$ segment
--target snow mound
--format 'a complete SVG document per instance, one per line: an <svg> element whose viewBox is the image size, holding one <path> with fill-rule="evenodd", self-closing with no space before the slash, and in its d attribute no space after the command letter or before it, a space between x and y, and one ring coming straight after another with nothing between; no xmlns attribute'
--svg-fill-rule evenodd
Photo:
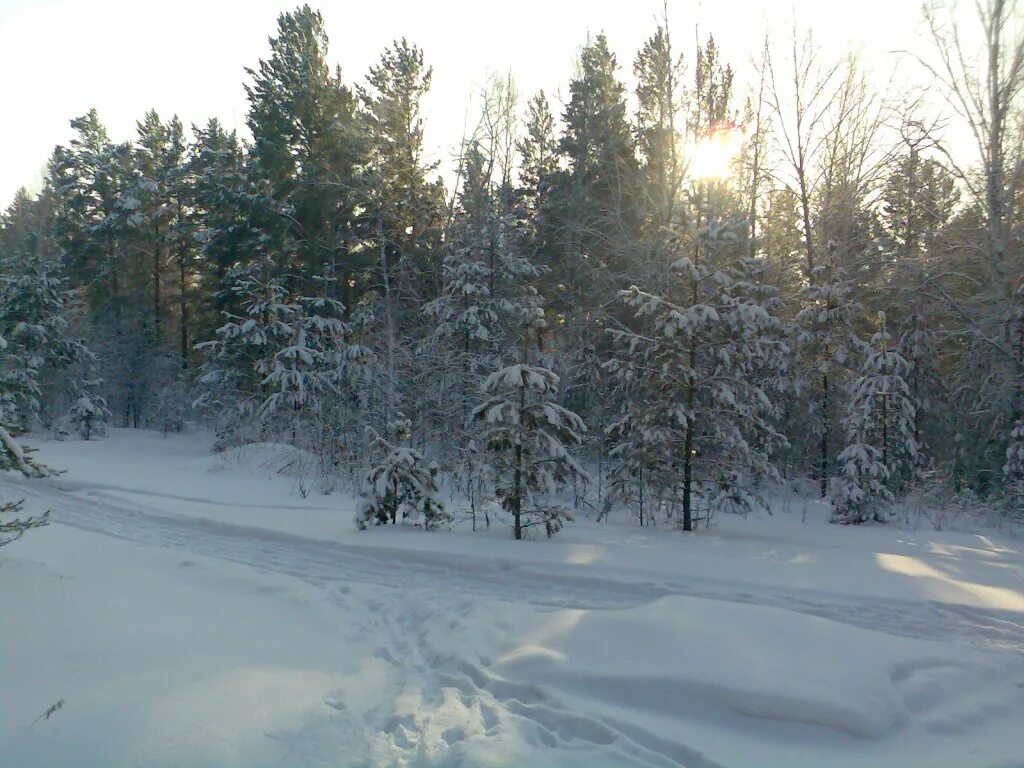
<svg viewBox="0 0 1024 768"><path fill-rule="evenodd" d="M984 675L986 671L969 660L927 655L931 644L885 636L826 620L771 607L709 601L673 595L627 611L562 610L543 615L492 664L490 672L521 683L550 687L592 701L603 701L618 707L669 717L720 712L831 728L862 738L879 738L899 728L911 718L913 703L907 701L900 683L907 677L906 669L935 667L962 670L965 677Z"/></svg>

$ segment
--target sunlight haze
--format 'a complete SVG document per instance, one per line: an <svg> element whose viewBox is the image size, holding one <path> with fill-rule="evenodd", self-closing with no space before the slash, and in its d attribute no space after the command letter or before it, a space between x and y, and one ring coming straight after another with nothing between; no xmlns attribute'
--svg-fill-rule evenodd
<svg viewBox="0 0 1024 768"><path fill-rule="evenodd" d="M278 15L294 6L285 0L181 0L173 4L148 0L0 0L0 72L4 72L7 119L0 122L0 199L8 201L20 185L38 189L52 146L70 139L69 120L95 107L115 142L133 137L135 122L152 106L166 119L176 113L187 126L214 117L245 134L245 71L266 54ZM631 84L633 55L652 32L662 11L662 1L600 2L525 0L514 5L453 0L426 3L407 0L382 0L368 5L327 0L311 4L322 12L330 39L331 58L349 81L359 82L391 40L404 36L422 47L433 70L433 87L425 102L427 147L446 172L466 126L476 116L472 100L491 73L512 73L523 98L542 88L552 96L553 109L560 112L576 52L590 34L604 31L617 55L622 79ZM745 87L749 82L750 59L759 49L766 30L780 35L797 18L801 27L811 26L820 45L828 49L855 48L884 84L898 60L892 51L921 45L919 0L867 0L855 4L812 0L725 0L721 2L668 1L668 14L676 39L693 47L694 35L713 34Z"/></svg>

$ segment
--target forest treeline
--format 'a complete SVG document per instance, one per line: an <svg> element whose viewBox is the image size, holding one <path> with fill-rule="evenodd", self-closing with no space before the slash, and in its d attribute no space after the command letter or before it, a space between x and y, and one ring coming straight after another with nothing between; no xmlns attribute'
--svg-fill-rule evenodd
<svg viewBox="0 0 1024 768"><path fill-rule="evenodd" d="M895 499L925 492L952 503L966 494L1024 515L1024 293L1022 255L1024 42L1014 1L985 0L972 21L984 49L966 56L956 8L929 4L923 9L933 51L915 64L930 99L876 91L856 56L821 48L803 31L754 53L754 80L740 84L712 38L686 49L662 22L629 63L618 62L603 34L584 41L564 104L554 104L543 92L521 99L511 77L489 79L474 126L459 149L454 183L445 183L424 150L422 102L432 80L425 53L408 40L397 40L356 84L332 64L321 14L307 6L280 15L268 57L247 70L248 138L212 120L191 126L147 112L131 142L112 142L95 110L71 121L73 139L53 151L41 193L18 192L0 224L0 409L11 460L16 430L101 432L105 423L176 431L194 419L214 425L220 449L262 440L304 448L322 475L352 478L366 494L365 523L420 519L427 527L450 519L438 489L449 484L481 520L495 496L513 517L517 537L532 524L558 530L565 487L600 516L625 507L643 524L673 520L688 530L720 511L745 511L780 479L807 478L832 501L836 521L884 520ZM948 145L965 127L973 146ZM940 99L949 120L929 119Z"/></svg>

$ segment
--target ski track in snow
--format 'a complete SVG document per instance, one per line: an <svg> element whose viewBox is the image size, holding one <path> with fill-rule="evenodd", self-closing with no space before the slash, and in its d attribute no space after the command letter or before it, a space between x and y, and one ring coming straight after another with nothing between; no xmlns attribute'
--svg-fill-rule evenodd
<svg viewBox="0 0 1024 768"><path fill-rule="evenodd" d="M669 580L628 583L572 574L538 563L516 563L461 556L456 569L447 562L450 555L316 540L263 529L153 512L80 483L73 492L36 483L19 485L19 494L34 497L51 509L53 522L142 544L182 549L202 555L292 576L321 587L352 581L415 590L429 573L431 585L443 584L452 591L550 607L594 610L634 608L669 594L775 607L847 624L858 628L918 639L947 641L957 639L1024 655L1024 624L1016 613L926 600L917 601L883 598L860 599L808 589L759 588L723 579L688 577L685 581Z"/></svg>
<svg viewBox="0 0 1024 768"><path fill-rule="evenodd" d="M576 578L554 583L540 571L510 573L513 567L480 559L472 566L456 570L443 562L444 555L357 547L259 529L148 511L104 492L133 493L120 488L79 483L63 488L38 482L20 485L17 492L50 508L52 522L138 544L165 547L290 576L327 591L341 607L350 599L349 582L362 582L403 596L401 611L386 611L395 596L370 601L371 624L349 629L357 637L378 639L373 655L390 665L384 703L362 716L364 732L376 734L366 750L377 759L372 765L418 765L425 739L440 738L451 754L436 764L453 767L473 764L472 758L460 759L460 741L493 737L503 728L524 729L527 741L557 751L560 762L575 755L585 766L614 754L614 764L626 768L725 768L697 751L626 722L582 714L537 687L505 680L462 658L436 651L427 642L425 624L441 612L456 622L474 608L473 596L520 601L531 595L542 595L527 602L550 608L610 609L631 607L675 591L670 589L630 588L615 582ZM281 764L319 764L300 734L266 734L287 747L288 754ZM415 712L407 711L398 703L412 692L418 697ZM344 702L328 699L323 703L336 714L344 714ZM449 598L438 599L436 585L447 587ZM453 708L462 715L458 723L445 727L452 719ZM429 598L421 597L424 582L432 586ZM334 753L323 764L338 765Z"/></svg>
<svg viewBox="0 0 1024 768"><path fill-rule="evenodd" d="M427 744L442 745L447 756L440 765L463 766L460 742L495 737L504 728L516 728L535 744L557 750L561 758L576 756L580 763L614 754L616 766L724 768L695 750L614 718L587 716L536 687L494 677L485 666L429 647L425 625L441 613L456 623L473 609L474 598L483 597L544 607L595 610L632 608L669 595L771 606L882 633L927 640L959 640L1024 656L1024 622L1014 613L922 600L860 599L811 590L764 588L704 577L631 583L568 573L564 567L460 556L456 568L448 555L333 542L154 511L135 501L149 494L111 486L82 483L64 485L36 481L18 484L18 494L33 498L51 510L52 522L140 544L164 547L290 576L321 589L342 607L351 599L347 583L366 583L401 596L402 611L387 611L391 598L370 605L370 624L351 628L357 635L378 640L374 655L388 664L388 687L381 706L364 714L357 726L371 735L368 750L384 765L417 764ZM290 759L316 764L300 734L267 734L286 745ZM324 704L331 714L353 719L341 703L328 699ZM417 702L413 709L399 704L412 693ZM185 502L218 503L180 497Z"/></svg>

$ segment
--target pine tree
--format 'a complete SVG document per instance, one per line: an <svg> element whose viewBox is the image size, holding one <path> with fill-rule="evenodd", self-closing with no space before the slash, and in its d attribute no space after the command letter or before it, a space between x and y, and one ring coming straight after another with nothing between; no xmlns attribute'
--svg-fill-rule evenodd
<svg viewBox="0 0 1024 768"><path fill-rule="evenodd" d="M800 290L802 307L795 317L794 324L796 330L798 354L805 371L804 391L816 396L817 418L812 428L818 443L817 469L822 498L826 497L831 469L830 455L833 442L833 430L834 392L843 390L849 365L850 354L855 338L854 323L861 307L852 297L852 287L842 267L830 263L815 266L814 279Z"/></svg>
<svg viewBox="0 0 1024 768"><path fill-rule="evenodd" d="M145 420L151 394L150 342L152 295L151 270L144 259L133 258L131 217L137 206L132 190L136 152L130 144L112 144L94 109L71 123L76 134L67 147L57 147L50 162L47 184L58 202L54 230L70 282L80 290L89 312L91 331L89 344L105 377L108 400L125 425L140 426Z"/></svg>
<svg viewBox="0 0 1024 768"><path fill-rule="evenodd" d="M96 436L106 436L106 423L110 416L104 399L100 396L83 393L72 405L68 413L69 420L75 427L83 439L87 441Z"/></svg>
<svg viewBox="0 0 1024 768"><path fill-rule="evenodd" d="M608 314L619 308L615 300L618 289L640 279L636 276L648 268L643 255L634 245L641 228L640 178L633 127L628 118L626 90L618 75L618 62L602 33L582 47L563 114L563 130L558 141L560 172L551 188L545 236L547 277L541 282L541 291L549 298L556 349L553 356L561 381L562 403L603 427L605 422L604 404L609 394L599 366L606 357L608 340L603 331ZM601 429L594 431L599 456L603 451Z"/></svg>
<svg viewBox="0 0 1024 768"><path fill-rule="evenodd" d="M895 158L882 191L884 202L881 221L895 264L885 292L890 315L898 321L898 350L910 367L907 380L915 407L914 437L919 447L916 475L920 476L933 464L936 449L942 453L949 434L934 416L945 395L944 377L939 370L940 341L937 327L946 321L941 305L934 298L929 284L942 250L941 237L954 212L959 196L953 175L942 164L924 155L932 141L915 121L906 121L900 128L906 150Z"/></svg>
<svg viewBox="0 0 1024 768"><path fill-rule="evenodd" d="M910 367L892 342L881 313L881 326L866 349L858 378L852 383L844 425L847 433L846 445L838 458L840 472L833 484L834 509L833 518L834 522L859 523L871 519L885 521L883 505L894 498L893 491L914 467L919 449L914 433L915 409L906 380Z"/></svg>
<svg viewBox="0 0 1024 768"><path fill-rule="evenodd" d="M633 131L627 118L625 86L617 78L618 64L603 33L598 35L581 49L577 75L570 84L570 96L563 115L564 128L558 147L565 166L552 196L557 213L557 251L552 254L550 288L553 311L566 317L566 325L582 334L598 333L592 311L613 298L619 279L631 270L624 260L639 223L635 197L638 175Z"/></svg>
<svg viewBox="0 0 1024 768"><path fill-rule="evenodd" d="M16 431L6 419L6 411L13 385L0 379L0 471L18 471L27 477L40 478L56 474L50 468L37 462L31 457L32 449L19 445L12 435L12 431ZM7 341L0 335L0 364L4 363L7 347ZM21 504L17 502L0 510L4 512L12 512L17 510Z"/></svg>
<svg viewBox="0 0 1024 768"><path fill-rule="evenodd" d="M452 517L445 509L440 497L438 482L438 466L434 463L428 464L420 451L398 444L410 440L411 422L400 414L395 421L389 422L388 428L395 442L389 441L368 425L365 432L371 443L371 452L378 454L380 463L373 466L366 476L363 505L357 517L357 524L364 529L369 524L397 524L399 519L416 524L421 520L425 531L450 524Z"/></svg>
<svg viewBox="0 0 1024 768"><path fill-rule="evenodd" d="M182 125L176 117L165 124L155 110L150 110L137 125L137 138L132 165L132 177L120 204L127 220L125 235L132 251L146 267L150 302L146 312L151 339L150 347L157 356L164 345L170 312L169 301L172 254L177 251L173 236L179 231L177 219L181 213L180 199L184 194L179 185L181 167L184 161L185 147Z"/></svg>
<svg viewBox="0 0 1024 768"><path fill-rule="evenodd" d="M495 261L496 211L485 159L479 145L473 143L466 152L464 180L450 237L451 242L444 261L444 281L440 295L425 306L424 311L435 325L426 344L437 356L439 375L454 382L452 387L440 384L434 409L451 408L446 421L438 426L443 431L451 430L459 443L484 370L493 366L495 346L501 334L494 287L497 270Z"/></svg>
<svg viewBox="0 0 1024 768"><path fill-rule="evenodd" d="M248 71L253 81L245 87L250 106L247 122L253 138L248 169L252 185L259 192L248 199L252 217L261 235L265 252L272 259L290 294L312 294L318 287L313 280L326 273L337 280L331 286L331 297L345 302L354 265L351 261L357 207L361 205L356 182L357 166L365 162L365 141L357 129L356 96L343 80L339 69L332 72L327 62L328 42L321 14L306 5L279 16L276 36L270 39L271 56Z"/></svg>
<svg viewBox="0 0 1024 768"><path fill-rule="evenodd" d="M290 339L289 328L278 319L287 302L286 290L279 279L265 276L271 269L268 265L262 270L255 266L239 269L232 291L240 305L240 314L225 312L226 323L216 330L217 339L196 345L206 358L197 382L199 393L194 406L216 415L218 447L223 448L244 439L258 424L261 409L267 397L264 379L272 366L274 353L285 346Z"/></svg>
<svg viewBox="0 0 1024 768"><path fill-rule="evenodd" d="M632 508L640 526L651 525L654 521L654 510L658 507L660 492L673 486L671 475L675 468L672 458L673 446L673 429L659 423L660 413L650 405L660 393L656 379L647 372L647 351L634 347L628 351L633 360L617 360L610 367L617 380L618 400L622 403L620 415L605 430L613 445L607 456L611 460L610 486L603 502L602 517L607 518L614 505L619 504Z"/></svg>
<svg viewBox="0 0 1024 768"><path fill-rule="evenodd" d="M50 468L35 461L31 456L31 451L15 441L9 430L9 425L5 420L5 411L9 406L11 391L19 386L4 379L0 379L0 472L17 471L28 477L47 477L55 473ZM0 548L23 537L27 531L48 524L49 511L40 515L3 519L7 515L17 514L23 508L25 501L20 500L13 502L0 502ZM0 334L0 370L9 369L6 365L7 349L7 341Z"/></svg>
<svg viewBox="0 0 1024 768"><path fill-rule="evenodd" d="M258 362L256 368L258 373L263 374L262 385L268 394L260 408L262 417L268 422L280 417L289 426L293 440L297 442L305 427L323 417L327 399L337 394L345 379L349 367L360 363L366 353L361 347L349 343L353 328L343 320L345 309L341 303L323 296L309 297L296 297L288 303L278 303L273 309L276 319L275 331L270 337L279 337L284 343Z"/></svg>
<svg viewBox="0 0 1024 768"><path fill-rule="evenodd" d="M117 314L122 300L122 253L119 241L120 212L119 205L127 186L131 153L129 146L112 144L94 109L70 122L75 134L68 147L57 146L49 165L48 183L58 202L57 218L54 227L70 276L76 285L90 286L87 297L94 314Z"/></svg>
<svg viewBox="0 0 1024 768"><path fill-rule="evenodd" d="M686 127L682 57L673 52L671 37L663 22L645 43L634 62L634 72L637 82L636 93L638 106L636 123L637 145L642 161L642 184L638 186L644 218L642 236L648 244L647 261L655 272L663 268L672 226L680 212L684 165L679 139ZM647 280L653 275L642 275Z"/></svg>
<svg viewBox="0 0 1024 768"><path fill-rule="evenodd" d="M558 227L559 213L554 191L559 181L559 162L558 147L554 129L555 122L544 91L539 91L527 104L527 112L523 134L516 143L519 165L519 176L516 188L514 213L519 247L534 264L550 266L556 257L559 237Z"/></svg>
<svg viewBox="0 0 1024 768"><path fill-rule="evenodd" d="M7 418L26 428L38 425L40 417L52 417L60 393L55 391L59 378L77 366L90 360L91 354L82 340L74 337L72 331L75 292L67 288L63 267L50 234L52 223L52 205L48 195L32 201L22 189L0 221L0 333L7 338L7 347L0 370L0 378L7 383Z"/></svg>
<svg viewBox="0 0 1024 768"><path fill-rule="evenodd" d="M930 445L925 439L927 428L926 417L934 417L942 392L942 385L938 367L939 345L937 335L929 323L929 317L919 303L904 317L897 342L897 351L908 367L906 375L910 399L914 407L913 432L914 441L917 446L912 474L914 480L920 480L931 465L934 458Z"/></svg>
<svg viewBox="0 0 1024 768"><path fill-rule="evenodd" d="M258 249L253 247L257 236L248 214L252 195L242 147L235 132L226 132L217 119L212 119L204 126L192 126L195 139L189 150L186 175L188 182L188 213L192 220L190 230L194 239L199 261L194 278L199 283L190 302L196 328L193 335L200 340L209 340L221 323L223 311L238 311L229 277L233 270L241 266Z"/></svg>
<svg viewBox="0 0 1024 768"><path fill-rule="evenodd" d="M884 505L892 501L894 497L888 486L891 477L889 469L881 459L881 453L876 446L863 442L855 422L847 425L851 433L848 437L847 444L838 456L839 474L830 481L833 498L832 523L857 524L873 519L880 522L887 522L884 510Z"/></svg>
<svg viewBox="0 0 1024 768"><path fill-rule="evenodd" d="M368 143L367 161L360 176L364 212L360 225L367 268L363 276L368 293L363 301L371 307L382 375L383 413L388 420L407 399L406 388L424 376L406 343L411 341L414 348L420 341L421 307L439 294L443 279L441 238L445 216L444 191L440 180L432 182L427 178L438 166L426 161L423 139L422 99L431 86L432 70L426 66L422 50L404 39L394 42L369 71L366 86L359 89L361 123Z"/></svg>
<svg viewBox="0 0 1024 768"><path fill-rule="evenodd" d="M670 286L662 295L646 292L634 286L620 294L625 304L634 310L636 328L610 328L620 352L605 365L620 381L630 385L625 413L611 430L622 440L614 452L618 460L619 488L631 478L642 483L641 471L664 484L659 493L682 506L682 529L689 531L702 510L707 520L716 510L745 511L757 503L756 485L761 479L777 477L770 460L773 449L785 442L773 426L777 411L765 372L779 369L787 355L770 290L764 291L749 279L757 272L744 254L743 221L707 210L703 226L693 234L693 258L682 257L673 264Z"/></svg>
<svg viewBox="0 0 1024 768"><path fill-rule="evenodd" d="M505 476L497 481L496 494L503 508L512 514L514 537L521 540L525 529L542 524L548 537L558 531L569 514L563 507L544 498L575 477L585 478L586 474L567 451L565 443L578 443L585 426L576 414L560 406L551 399L557 395L558 377L547 368L520 363L502 368L488 376L483 390L492 396L474 411L475 417L486 423L485 444L498 460Z"/></svg>
<svg viewBox="0 0 1024 768"><path fill-rule="evenodd" d="M556 403L559 379L550 369L530 361L533 344L539 345L546 325L539 297L532 286L522 285L518 296L509 298L507 305L511 326L520 342L518 362L499 368L488 376L481 389L487 398L473 410L473 419L484 424L483 442L489 453L495 479L495 494L501 505L512 516L514 536L518 541L529 528L542 524L548 537L561 529L564 520L570 519L567 510L550 497L559 487L577 479L587 479L587 474L568 451L567 445L578 444L586 428L580 416Z"/></svg>
<svg viewBox="0 0 1024 768"><path fill-rule="evenodd" d="M234 289L239 298L244 315L227 314L227 323L217 330L217 340L198 345L209 356L199 380L201 393L196 405L221 413L221 442L236 440L235 432L258 426L263 435L269 430L299 444L309 436L308 429L324 417L328 401L336 396L357 367L366 362L369 351L352 342L353 326L344 320L345 308L339 301L326 297L326 278L320 296L288 296L282 279L264 275L273 269L268 264L265 270L251 269L241 271Z"/></svg>

